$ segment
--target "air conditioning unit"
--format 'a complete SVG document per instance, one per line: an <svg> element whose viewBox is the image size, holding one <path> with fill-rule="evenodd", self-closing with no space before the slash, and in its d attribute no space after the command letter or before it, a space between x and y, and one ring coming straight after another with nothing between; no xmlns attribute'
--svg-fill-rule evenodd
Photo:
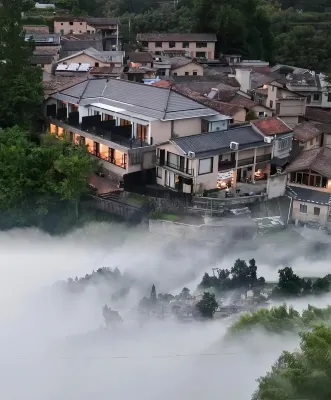
<svg viewBox="0 0 331 400"><path fill-rule="evenodd" d="M264 142L267 143L271 144L273 140L273 138L271 137L266 136L265 138L264 136Z"/></svg>
<svg viewBox="0 0 331 400"><path fill-rule="evenodd" d="M239 143L235 142L230 142L230 149L234 150L238 150L239 146Z"/></svg>
<svg viewBox="0 0 331 400"><path fill-rule="evenodd" d="M191 158L195 158L195 152L189 151L188 153L188 157Z"/></svg>

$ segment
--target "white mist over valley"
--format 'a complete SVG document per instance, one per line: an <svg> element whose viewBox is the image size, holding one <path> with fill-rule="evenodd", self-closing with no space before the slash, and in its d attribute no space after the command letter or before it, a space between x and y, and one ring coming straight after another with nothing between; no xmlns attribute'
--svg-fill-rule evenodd
<svg viewBox="0 0 331 400"><path fill-rule="evenodd" d="M152 284L156 285L157 292L178 293L186 285L193 293L205 272L211 272L213 267L230 268L238 257L247 260L254 257L258 266L258 273L270 281L277 281L277 270L288 263L299 276L321 277L331 272L327 259L330 250L313 255L308 242L301 241L290 231L224 248L175 240L171 238L152 236L138 228L129 228L120 224L92 224L64 236L53 237L36 229L17 229L0 233L1 268L0 291L0 373L1 379L0 398L14 400L29 399L38 400L133 399L142 400L188 399L195 400L220 398L235 400L248 400L257 386L256 380L268 370L283 350L297 347L299 338L293 335L275 335L257 332L239 341L226 344L223 340L228 328L237 316L219 320L182 324L172 321L152 322L141 326L135 318L133 311L142 297L149 295ZM136 284L126 297L114 305L124 319L123 325L113 330L100 329L103 325L102 306L106 303L113 306L109 289L101 285L88 287L85 291L74 296L67 295L55 283L69 278L82 277L101 267L119 268L121 272L135 278ZM296 309L301 310L309 304L323 307L330 303L330 295L290 301Z"/></svg>

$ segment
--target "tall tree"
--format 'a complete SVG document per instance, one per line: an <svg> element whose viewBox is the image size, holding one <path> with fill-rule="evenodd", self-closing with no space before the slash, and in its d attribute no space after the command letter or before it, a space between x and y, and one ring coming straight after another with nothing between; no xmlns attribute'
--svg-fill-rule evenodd
<svg viewBox="0 0 331 400"><path fill-rule="evenodd" d="M197 303L195 307L200 315L201 316L205 318L212 318L217 309L219 305L216 300L215 295L208 292L204 292L202 299L198 302Z"/></svg>
<svg viewBox="0 0 331 400"><path fill-rule="evenodd" d="M21 0L1 0L0 3L0 108L0 127L4 128L16 125L23 125L29 127L33 125L39 113L43 99L42 74L41 69L31 66L29 60L33 51L33 42L25 42L25 37L22 30L22 24L21 13L30 6L29 2Z"/></svg>

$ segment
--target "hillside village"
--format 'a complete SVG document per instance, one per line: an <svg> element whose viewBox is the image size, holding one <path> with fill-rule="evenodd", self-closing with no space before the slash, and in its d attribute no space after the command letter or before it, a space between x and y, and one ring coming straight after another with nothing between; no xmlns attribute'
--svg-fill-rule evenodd
<svg viewBox="0 0 331 400"><path fill-rule="evenodd" d="M44 95L42 129L60 139L85 147L92 158L98 161L98 172L89 177L89 182L94 191L93 198L99 208L130 218L144 213L169 223L188 223L196 227L218 226L231 217L253 218L258 227L282 227L290 223L301 224L325 230L330 229L331 157L331 97L327 73L283 64L272 65L268 61L249 59L240 54L224 54L217 51L217 35L210 33L166 33L144 32L136 34L135 42L127 43L123 38L120 18L78 17L58 14L56 6L38 3L35 8L54 13L49 25L22 24L26 43L33 43L33 53L29 60L30 64L42 70Z"/></svg>

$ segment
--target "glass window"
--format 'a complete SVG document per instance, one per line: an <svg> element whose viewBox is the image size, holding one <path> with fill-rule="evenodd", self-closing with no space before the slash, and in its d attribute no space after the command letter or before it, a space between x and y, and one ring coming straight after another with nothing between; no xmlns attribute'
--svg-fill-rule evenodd
<svg viewBox="0 0 331 400"><path fill-rule="evenodd" d="M108 160L109 149L108 146L104 145L105 144L100 144L99 149L99 154L100 158L105 159L103 160Z"/></svg>
<svg viewBox="0 0 331 400"><path fill-rule="evenodd" d="M158 48L162 48L162 42L155 42L155 47Z"/></svg>
<svg viewBox="0 0 331 400"><path fill-rule="evenodd" d="M300 212L306 214L307 212L307 205L301 204L300 205Z"/></svg>
<svg viewBox="0 0 331 400"><path fill-rule="evenodd" d="M131 125L131 122L127 120L121 119L120 120L120 126L124 126Z"/></svg>
<svg viewBox="0 0 331 400"><path fill-rule="evenodd" d="M198 75L198 72L197 71L193 71L193 75Z"/></svg>
<svg viewBox="0 0 331 400"><path fill-rule="evenodd" d="M211 157L212 158L200 159L199 162L199 175L207 174L212 172L213 162L213 158Z"/></svg>
<svg viewBox="0 0 331 400"><path fill-rule="evenodd" d="M269 104L270 106L270 108L273 108L273 101L271 99Z"/></svg>
<svg viewBox="0 0 331 400"><path fill-rule="evenodd" d="M118 150L114 149L112 149L112 157L111 162L119 167L126 169L126 158L127 157L126 153L124 153Z"/></svg>
<svg viewBox="0 0 331 400"><path fill-rule="evenodd" d="M205 42L197 42L196 44L196 48L203 48L207 47L207 43Z"/></svg>
<svg viewBox="0 0 331 400"><path fill-rule="evenodd" d="M137 139L141 140L145 142L147 142L147 134L148 136L147 129L148 127L144 125L137 124Z"/></svg>
<svg viewBox="0 0 331 400"><path fill-rule="evenodd" d="M94 150L93 152L94 148L94 141L88 138L85 139L85 144L89 153L93 154Z"/></svg>
<svg viewBox="0 0 331 400"><path fill-rule="evenodd" d="M318 207L314 207L314 215L319 216L320 214L320 208Z"/></svg>
<svg viewBox="0 0 331 400"><path fill-rule="evenodd" d="M189 48L189 42L183 42L183 48Z"/></svg>
<svg viewBox="0 0 331 400"><path fill-rule="evenodd" d="M320 99L320 94L316 93L318 94L314 94L313 97L314 101L319 101Z"/></svg>
<svg viewBox="0 0 331 400"><path fill-rule="evenodd" d="M51 134L57 134L57 126L53 124L50 124L50 128L49 130Z"/></svg>
<svg viewBox="0 0 331 400"><path fill-rule="evenodd" d="M158 178L162 178L162 168L159 168L158 166L157 171L157 176Z"/></svg>
<svg viewBox="0 0 331 400"><path fill-rule="evenodd" d="M171 41L173 42L169 42L169 48L175 48L175 44L176 46L175 42Z"/></svg>
<svg viewBox="0 0 331 400"><path fill-rule="evenodd" d="M206 54L205 52L196 52L196 57L199 58L205 58Z"/></svg>
<svg viewBox="0 0 331 400"><path fill-rule="evenodd" d="M189 74L190 73L186 71L185 74L185 76L188 76Z"/></svg>

